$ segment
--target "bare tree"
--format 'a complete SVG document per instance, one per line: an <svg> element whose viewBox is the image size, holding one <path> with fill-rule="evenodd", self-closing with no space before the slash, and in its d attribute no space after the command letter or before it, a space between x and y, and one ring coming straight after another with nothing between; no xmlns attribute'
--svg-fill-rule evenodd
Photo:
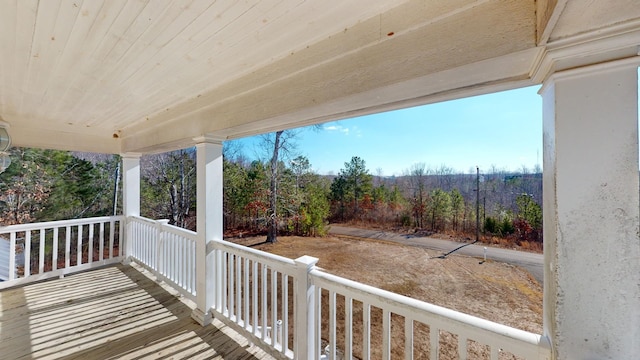
<svg viewBox="0 0 640 360"><path fill-rule="evenodd" d="M452 190L452 187L454 175L454 169L445 165L446 164L441 164L435 171L435 173L438 183L437 187L445 191L449 191Z"/></svg>
<svg viewBox="0 0 640 360"><path fill-rule="evenodd" d="M153 217L168 217L171 224L185 228L193 228L193 224L189 223L189 214L194 204L195 192L195 152L190 149L141 157L141 163L142 177L145 183L146 195L143 199L143 208L150 212Z"/></svg>
<svg viewBox="0 0 640 360"><path fill-rule="evenodd" d="M278 169L278 163L281 155L290 156L295 150L295 145L294 141L298 134L296 130L281 130L274 133L263 136L263 147L271 149L270 169L269 210L267 237L266 241L270 243L277 243L277 228L278 224L277 213L278 187L279 178Z"/></svg>
<svg viewBox="0 0 640 360"><path fill-rule="evenodd" d="M409 176L410 188L412 192L412 210L414 217L415 224L418 228L422 228L424 226L423 221L426 210L426 196L425 183L427 171L424 163L415 163L409 170Z"/></svg>

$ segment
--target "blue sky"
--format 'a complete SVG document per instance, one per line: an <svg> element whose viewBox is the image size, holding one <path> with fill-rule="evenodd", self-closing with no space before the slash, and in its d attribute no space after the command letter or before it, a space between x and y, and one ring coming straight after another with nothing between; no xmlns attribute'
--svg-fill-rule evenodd
<svg viewBox="0 0 640 360"><path fill-rule="evenodd" d="M384 176L401 175L415 163L425 163L427 167L436 168L445 165L458 171L467 173L477 165L486 173L492 165L508 170L520 170L523 165L531 169L537 164L542 165L542 99L537 93L539 86L525 88L365 116L323 124L320 130L301 129L298 136L298 152L308 158L314 170L321 174L337 174L353 156L358 156L365 160L369 172L376 175L379 168ZM267 158L259 144L262 139L258 136L236 140L245 156L249 158Z"/></svg>

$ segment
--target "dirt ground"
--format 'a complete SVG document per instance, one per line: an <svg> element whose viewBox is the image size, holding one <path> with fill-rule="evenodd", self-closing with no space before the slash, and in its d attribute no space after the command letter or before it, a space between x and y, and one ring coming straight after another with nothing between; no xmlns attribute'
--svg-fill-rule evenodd
<svg viewBox="0 0 640 360"><path fill-rule="evenodd" d="M480 259L457 255L451 255L445 259L432 258L441 255L433 251L375 240L340 237L312 238L294 237L279 237L277 244L265 244L263 236L240 239L227 239L237 243L290 258L308 255L319 258L318 266L330 273L444 307L535 333L542 333L542 288L527 272L511 265L494 262L480 263ZM441 358L458 358L455 346L446 343L456 344L455 337L445 332L441 346ZM472 343L470 347L470 358L483 358L488 350ZM417 349L415 355L428 352L429 343ZM372 324L379 315L374 310L372 314ZM401 319L392 318L392 329ZM402 348L402 344L393 344L394 348ZM354 306L354 314L358 312L357 302ZM354 344L354 349L358 352L359 344ZM425 328L413 331L429 331ZM372 344L375 336L372 332ZM401 322L397 327L402 328Z"/></svg>

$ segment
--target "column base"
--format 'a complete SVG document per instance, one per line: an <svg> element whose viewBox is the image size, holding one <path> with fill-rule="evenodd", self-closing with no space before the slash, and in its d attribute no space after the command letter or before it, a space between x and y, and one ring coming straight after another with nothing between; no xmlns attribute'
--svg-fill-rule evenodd
<svg viewBox="0 0 640 360"><path fill-rule="evenodd" d="M191 314L191 318L198 322L201 326L205 326L211 324L213 319L211 312L204 313L203 311L197 308L193 310Z"/></svg>

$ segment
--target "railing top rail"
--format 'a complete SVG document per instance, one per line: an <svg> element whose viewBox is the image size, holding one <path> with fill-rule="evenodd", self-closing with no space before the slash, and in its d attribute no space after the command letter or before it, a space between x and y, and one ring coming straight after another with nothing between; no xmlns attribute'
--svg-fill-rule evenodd
<svg viewBox="0 0 640 360"><path fill-rule="evenodd" d="M108 222L113 220L118 221L122 221L125 216L120 215L116 216L110 216L86 218L66 220L21 224L4 226L0 226L0 233L4 233L17 232L29 230L37 230L50 228L67 226L84 225L94 223L99 223Z"/></svg>
<svg viewBox="0 0 640 360"><path fill-rule="evenodd" d="M212 241L208 244L207 251L209 252L216 248L244 256L242 257L257 259L269 264L275 263L279 265L288 266L294 266L296 265L294 260L281 256L261 251L240 245L228 241L223 240L219 241Z"/></svg>
<svg viewBox="0 0 640 360"><path fill-rule="evenodd" d="M189 238L194 239L196 238L197 234L196 232L186 229L174 225L168 224L163 224L162 226L164 230L175 234L182 235Z"/></svg>
<svg viewBox="0 0 640 360"><path fill-rule="evenodd" d="M445 330L454 329L478 335L485 341L488 337L481 335L489 333L493 335L492 337L505 338L517 341L531 350L531 352L545 353L549 351L548 341L544 336L517 329L504 325L411 298L324 272L314 268L310 273L311 281L316 285L351 297L355 299L368 301L372 306L389 308L392 312L418 320L426 316L425 320L439 324L443 324Z"/></svg>
<svg viewBox="0 0 640 360"><path fill-rule="evenodd" d="M160 224L163 230L192 239L193 239L197 236L196 232L166 223L169 220L154 220L140 216L134 216L129 216L130 219L136 221L148 224L149 225L156 225Z"/></svg>
<svg viewBox="0 0 640 360"><path fill-rule="evenodd" d="M156 223L157 225L157 220L150 219L145 217L134 215L127 216L129 217L127 218L130 219L141 222L155 225Z"/></svg>

